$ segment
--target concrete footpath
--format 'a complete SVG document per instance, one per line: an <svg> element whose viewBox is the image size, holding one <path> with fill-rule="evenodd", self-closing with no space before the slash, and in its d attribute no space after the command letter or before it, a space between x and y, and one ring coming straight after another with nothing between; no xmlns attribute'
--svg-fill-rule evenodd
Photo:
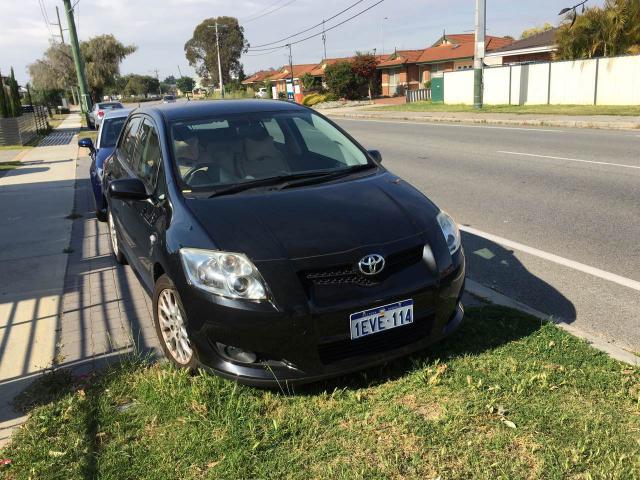
<svg viewBox="0 0 640 480"><path fill-rule="evenodd" d="M443 123L453 123L512 126L574 128L590 128L624 130L631 130L640 129L640 116L620 116L598 115L584 116L540 114L479 113L467 112L423 112L378 110L382 106L368 105L370 106L348 107L318 110L323 114L330 117L385 121L401 121Z"/></svg>
<svg viewBox="0 0 640 480"><path fill-rule="evenodd" d="M77 147L73 141L80 126L80 115L72 114L44 140L39 147L31 149L21 158L23 164L0 178L0 420L0 445L7 438L12 427L24 421L24 417L14 411L10 405L12 398L29 384L36 375L53 364L58 336L60 303L67 260L65 250L69 245L72 222L65 218L72 213L74 193Z"/></svg>

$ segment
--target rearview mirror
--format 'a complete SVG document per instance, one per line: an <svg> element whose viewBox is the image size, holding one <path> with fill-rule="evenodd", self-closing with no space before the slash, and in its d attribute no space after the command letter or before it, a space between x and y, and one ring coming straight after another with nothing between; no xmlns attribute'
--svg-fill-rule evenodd
<svg viewBox="0 0 640 480"><path fill-rule="evenodd" d="M122 199L143 200L149 197L142 181L136 178L128 178L126 179L114 180L109 185L108 192L111 197L117 199Z"/></svg>
<svg viewBox="0 0 640 480"><path fill-rule="evenodd" d="M83 138L78 141L78 146L83 148L87 148L94 152L95 148L91 139L89 138Z"/></svg>
<svg viewBox="0 0 640 480"><path fill-rule="evenodd" d="M382 163L382 156L380 151L378 150L368 150L369 155L378 163Z"/></svg>

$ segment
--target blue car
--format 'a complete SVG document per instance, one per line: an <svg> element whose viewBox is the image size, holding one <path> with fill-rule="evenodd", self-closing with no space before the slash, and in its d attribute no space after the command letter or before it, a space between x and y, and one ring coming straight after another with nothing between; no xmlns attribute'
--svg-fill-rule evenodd
<svg viewBox="0 0 640 480"><path fill-rule="evenodd" d="M84 138L78 141L78 146L90 149L90 156L92 160L90 168L90 177L95 203L95 213L98 220L105 222L106 218L107 203L102 188L102 176L105 160L112 154L114 150L123 125L132 109L115 109L107 112L104 117L99 129L95 146L90 138Z"/></svg>

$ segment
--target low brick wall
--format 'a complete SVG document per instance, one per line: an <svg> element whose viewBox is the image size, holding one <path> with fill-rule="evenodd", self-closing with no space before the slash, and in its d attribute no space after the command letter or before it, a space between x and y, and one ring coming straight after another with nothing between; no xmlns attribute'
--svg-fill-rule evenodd
<svg viewBox="0 0 640 480"><path fill-rule="evenodd" d="M13 145L23 145L27 143L35 137L37 133L34 115L33 113L25 113L19 117L11 118L0 118L0 146Z"/></svg>

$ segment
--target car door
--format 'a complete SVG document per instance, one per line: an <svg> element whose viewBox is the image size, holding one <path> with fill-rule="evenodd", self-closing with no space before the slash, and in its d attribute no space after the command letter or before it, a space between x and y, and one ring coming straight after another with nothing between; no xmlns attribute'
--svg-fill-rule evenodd
<svg viewBox="0 0 640 480"><path fill-rule="evenodd" d="M132 246L134 254L140 267L140 272L146 282L152 278L153 266L153 250L158 240L158 235L156 223L161 215L164 189L159 186L158 175L161 163L161 152L158 131L152 119L147 116L143 121L138 132L139 144L139 153L135 158L133 169L133 174L143 182L149 196L146 200L132 200L130 204L131 212L135 219L128 226L131 236L136 239Z"/></svg>
<svg viewBox="0 0 640 480"><path fill-rule="evenodd" d="M117 147L106 178L106 184L115 180L134 177L134 165L136 161L136 156L140 154L139 143L140 126L143 120L141 116L133 116L128 122ZM133 262L135 268L135 244L136 240L132 233L134 229L131 223L137 221L135 212L132 207L132 199L117 199L110 197L109 204L121 241L121 246L125 251L127 258Z"/></svg>

